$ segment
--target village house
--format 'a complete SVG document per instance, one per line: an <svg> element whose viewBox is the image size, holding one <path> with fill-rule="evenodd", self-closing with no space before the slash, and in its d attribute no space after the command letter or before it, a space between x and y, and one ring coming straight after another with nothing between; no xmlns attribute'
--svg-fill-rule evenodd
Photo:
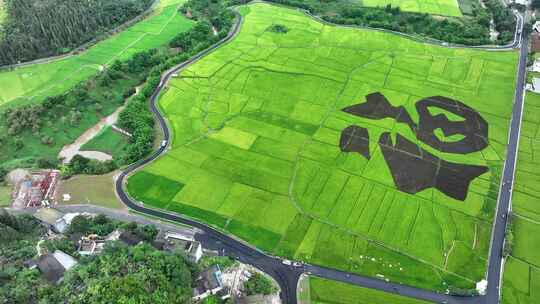
<svg viewBox="0 0 540 304"><path fill-rule="evenodd" d="M176 233L166 233L164 238L165 242L163 249L165 250L172 251L178 248L183 250L190 261L197 263L201 259L203 255L202 246L200 242L195 241L194 237L188 235Z"/></svg>
<svg viewBox="0 0 540 304"><path fill-rule="evenodd" d="M93 255L98 254L102 252L107 242L119 240L121 234L122 234L120 230L115 230L103 238L95 234L92 234L88 236L84 236L79 239L77 243L78 247L78 253L82 255Z"/></svg>
<svg viewBox="0 0 540 304"><path fill-rule="evenodd" d="M212 295L218 294L224 287L223 281L221 276L222 274L219 265L214 265L201 272L195 283L195 287L193 289L193 295L192 299L195 301L199 301L204 299Z"/></svg>
<svg viewBox="0 0 540 304"><path fill-rule="evenodd" d="M74 218L80 215L86 215L90 216L90 214L82 213L67 213L65 214L56 209L52 208L40 208L35 212L33 216L41 222L43 226L57 233L64 233L67 229L71 223Z"/></svg>
<svg viewBox="0 0 540 304"><path fill-rule="evenodd" d="M67 254L61 251L57 250L51 254L47 254L40 256L37 262L37 267L43 275L45 279L54 284L58 284L62 281L64 273L68 270L75 266L77 262L74 258Z"/></svg>

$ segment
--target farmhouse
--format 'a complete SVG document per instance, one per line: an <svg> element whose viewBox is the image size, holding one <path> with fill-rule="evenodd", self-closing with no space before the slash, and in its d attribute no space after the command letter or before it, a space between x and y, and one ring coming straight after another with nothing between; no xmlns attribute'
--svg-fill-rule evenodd
<svg viewBox="0 0 540 304"><path fill-rule="evenodd" d="M111 241L115 241L119 239L121 234L122 234L119 230L115 230L108 235L104 238L99 237L98 235L92 234L88 236L84 236L77 242L78 246L78 253L82 255L93 255L101 253L107 242Z"/></svg>
<svg viewBox="0 0 540 304"><path fill-rule="evenodd" d="M159 249L170 251L181 250L185 252L189 260L196 263L200 260L203 254L203 250L201 243L195 240L192 234L188 234L174 233L167 232L164 236L159 235L155 238L160 244Z"/></svg>
<svg viewBox="0 0 540 304"><path fill-rule="evenodd" d="M221 268L217 265L213 265L202 272L196 281L196 286L193 290L193 295L192 299L196 301L202 300L211 295L215 295L224 288L224 287L221 275Z"/></svg>
<svg viewBox="0 0 540 304"><path fill-rule="evenodd" d="M40 208L34 213L34 217L40 221L45 227L52 230L57 233L64 233L67 229L71 223L74 218L80 215L88 216L91 214L85 213L68 213L64 214L56 209L50 208Z"/></svg>
<svg viewBox="0 0 540 304"><path fill-rule="evenodd" d="M78 263L74 258L67 254L61 251L57 250L52 254L48 254L40 256L37 263L37 267L43 275L45 279L52 283L57 284L63 279L63 275L65 271L70 269Z"/></svg>
<svg viewBox="0 0 540 304"><path fill-rule="evenodd" d="M33 216L41 222L43 226L54 231L58 233L62 233L66 230L68 225L63 218L65 214L55 209L51 208L40 208L35 212Z"/></svg>

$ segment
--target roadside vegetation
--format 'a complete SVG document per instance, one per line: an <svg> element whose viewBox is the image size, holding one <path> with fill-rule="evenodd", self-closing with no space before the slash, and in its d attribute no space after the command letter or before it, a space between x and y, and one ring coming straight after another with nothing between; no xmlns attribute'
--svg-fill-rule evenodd
<svg viewBox="0 0 540 304"><path fill-rule="evenodd" d="M152 0L118 0L114 1L100 0L52 0L48 1L30 0L11 0L4 3L7 17L1 29L0 38L0 66L22 62L69 52L74 48L137 16L150 7Z"/></svg>
<svg viewBox="0 0 540 304"><path fill-rule="evenodd" d="M159 104L172 130L172 145L169 151L128 179L127 190L133 198L144 203L195 218L233 234L271 254L354 272L430 289L468 293L484 277L501 166L506 151L507 131L515 82L517 53L448 48L420 43L388 33L323 25L299 11L270 4L257 3L239 7L245 19L240 33L231 41L187 68L171 81L160 97ZM435 188L427 188L414 194L398 190L382 151L379 136L386 131L414 138L409 127L388 118L376 120L351 115L340 109L366 102L366 95L378 92L387 97L391 106L402 107L417 121L417 101L428 96L445 96L459 100L479 113L489 127L489 144L481 151L461 154L442 152L417 140L415 144L446 161L483 166L486 171L472 181L462 200L451 197ZM340 147L340 133L352 124L368 128L371 157L366 158L357 153L345 153ZM432 113L456 120L457 115L439 109ZM271 31L277 23L288 31ZM451 136L448 141L460 141Z"/></svg>
<svg viewBox="0 0 540 304"><path fill-rule="evenodd" d="M258 272L254 272L248 280L244 285L244 292L248 295L258 295L256 294L268 295L272 294L278 291L277 287L275 287L273 282L264 275Z"/></svg>

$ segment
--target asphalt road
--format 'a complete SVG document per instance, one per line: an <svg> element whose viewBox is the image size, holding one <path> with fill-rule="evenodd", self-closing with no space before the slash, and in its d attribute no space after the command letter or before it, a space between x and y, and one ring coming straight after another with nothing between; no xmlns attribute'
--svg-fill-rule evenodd
<svg viewBox="0 0 540 304"><path fill-rule="evenodd" d="M498 303L499 295L499 280L501 273L501 251L503 246L505 229L507 220L505 215L510 205L511 191L516 159L522 108L525 65L527 52L526 48L522 48L519 62L517 86L509 137L508 154L505 165L492 237L488 270L488 296L476 297L455 297L413 287L398 284L328 268L311 265L296 267L283 264L281 259L267 255L253 247L229 235L197 221L175 214L146 207L141 203L133 200L123 191L127 176L135 170L153 161L167 151L170 141L170 133L165 119L160 113L156 104L159 94L167 82L173 75L234 38L239 31L242 23L242 17L237 13L238 22L234 26L228 36L215 45L168 71L162 76L162 80L150 100L151 109L163 131L165 144L147 158L129 166L118 176L115 187L118 195L122 202L131 209L150 215L184 224L190 225L202 231L196 235L196 239L202 243L205 248L219 250L222 254L231 256L245 263L250 264L271 275L278 283L282 291L281 296L284 303L297 304L296 289L299 276L304 273L392 293L437 303ZM521 45L527 46L527 41L525 37Z"/></svg>
<svg viewBox="0 0 540 304"><path fill-rule="evenodd" d="M517 157L520 132L524 102L524 90L526 78L526 62L528 50L528 37L524 35L521 46L516 87L513 110L510 127L507 154L504 166L499 195L498 198L498 204L494 224L492 230L492 238L490 246L490 253L487 272L488 286L485 304L498 303L500 295L500 288L502 272L502 251L504 244L505 234L508 218L508 214L511 207L511 202Z"/></svg>

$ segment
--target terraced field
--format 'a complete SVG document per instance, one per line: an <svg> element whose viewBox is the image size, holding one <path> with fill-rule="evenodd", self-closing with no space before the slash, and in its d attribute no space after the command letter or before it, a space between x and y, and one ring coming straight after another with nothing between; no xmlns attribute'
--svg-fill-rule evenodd
<svg viewBox="0 0 540 304"><path fill-rule="evenodd" d="M526 97L518 156L518 161L512 203L514 235L515 239L512 252L505 265L503 296L503 303L514 304L518 303L522 304L535 303L540 299L540 255L537 247L540 242L540 174L538 170L540 163L539 152L540 154L540 94L528 93Z"/></svg>
<svg viewBox="0 0 540 304"><path fill-rule="evenodd" d="M187 19L177 12L178 8L185 0L162 0L152 16L105 40L100 42L81 54L46 63L30 65L13 70L0 72L0 83L2 83L2 90L0 90L0 106L19 104L40 101L45 97L63 93L78 83L98 73L103 65L107 65L118 59L119 60L127 59L135 53L157 47L167 43L177 34L190 28L192 23Z"/></svg>
<svg viewBox="0 0 540 304"><path fill-rule="evenodd" d="M400 7L401 10L411 12L417 12L424 13L447 16L456 17L461 17L462 15L460 10L459 5L457 0L362 0L362 4L366 6L375 7L384 7L389 4L393 7Z"/></svg>
<svg viewBox="0 0 540 304"><path fill-rule="evenodd" d="M517 53L445 48L419 43L381 32L326 26L296 11L264 4L253 4L239 9L245 18L241 31L234 40L192 65L171 81L159 104L173 131L172 149L166 154L131 177L127 186L132 197L149 205L188 215L227 231L270 253L431 289L445 290L449 285L470 288L484 276L500 171L505 154L508 127L514 89Z"/></svg>

